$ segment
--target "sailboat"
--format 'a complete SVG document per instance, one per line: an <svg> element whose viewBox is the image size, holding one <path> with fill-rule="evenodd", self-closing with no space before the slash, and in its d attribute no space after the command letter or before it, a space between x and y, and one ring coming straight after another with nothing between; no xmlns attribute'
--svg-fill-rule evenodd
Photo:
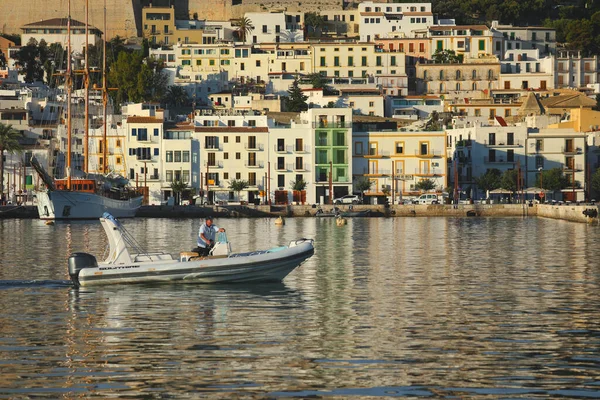
<svg viewBox="0 0 600 400"><path fill-rule="evenodd" d="M97 219L107 212L117 218L134 217L137 211L142 204L143 196L128 187L127 182L124 178L99 177L73 178L71 167L72 153L71 149L72 141L71 112L72 104L71 100L72 90L71 39L71 4L69 0L67 26L68 35L67 44L67 66L65 86L67 91L67 130L66 179L52 179L43 169L36 160L32 160L32 165L41 177L46 186L46 190L36 193L39 217L44 220L67 219ZM89 24L88 20L89 0L86 0L86 24L85 81L85 108L84 163L84 173L88 173L89 109L89 82L88 45L87 41ZM108 92L106 78L106 39L104 42L103 97L104 114L103 119L104 126L103 141L103 162L102 171L107 172L107 114ZM104 28L106 36L106 6L105 4L104 21Z"/></svg>

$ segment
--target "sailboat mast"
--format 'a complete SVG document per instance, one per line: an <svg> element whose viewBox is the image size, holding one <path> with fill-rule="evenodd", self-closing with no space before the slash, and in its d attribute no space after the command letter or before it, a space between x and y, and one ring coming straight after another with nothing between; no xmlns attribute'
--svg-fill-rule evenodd
<svg viewBox="0 0 600 400"><path fill-rule="evenodd" d="M89 59L88 55L89 51L89 0L86 0L85 31L85 64L84 77L85 97L84 101L85 105L84 139L84 160L83 167L84 173L88 174L89 142L89 86L90 82L89 75Z"/></svg>
<svg viewBox="0 0 600 400"><path fill-rule="evenodd" d="M108 165L107 158L107 149L108 145L107 140L107 114L108 92L107 86L106 63L106 40L107 36L106 17L106 0L104 0L104 30L103 53L103 118L104 123L103 134L103 159L102 172L106 174Z"/></svg>
<svg viewBox="0 0 600 400"><path fill-rule="evenodd" d="M67 177L67 189L71 191L71 164L72 144L71 146L72 138L71 134L72 128L71 124L72 116L71 110L72 80L71 49L71 2L68 0L68 7L67 30L68 31L67 40L67 67L65 83L67 94L67 158L66 162L67 170L66 169Z"/></svg>

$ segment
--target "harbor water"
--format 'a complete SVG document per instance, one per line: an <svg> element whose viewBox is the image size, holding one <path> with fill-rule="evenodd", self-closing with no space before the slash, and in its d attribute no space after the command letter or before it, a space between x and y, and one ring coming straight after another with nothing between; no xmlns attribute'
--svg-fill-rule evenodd
<svg viewBox="0 0 600 400"><path fill-rule="evenodd" d="M98 221L46 224L39 220L0 219L0 398L42 397L225 398L389 397L470 398L600 398L600 227L542 218L351 218L346 226L338 227L332 218L289 218L284 226L274 226L274 219L216 219L215 224L226 228L234 252L279 246L299 237L315 238L316 254L279 284L210 286L188 284L130 285L75 289L69 284L66 263L71 252L84 251L103 258L108 244ZM123 224L147 250L176 253L194 248L199 219L132 219Z"/></svg>

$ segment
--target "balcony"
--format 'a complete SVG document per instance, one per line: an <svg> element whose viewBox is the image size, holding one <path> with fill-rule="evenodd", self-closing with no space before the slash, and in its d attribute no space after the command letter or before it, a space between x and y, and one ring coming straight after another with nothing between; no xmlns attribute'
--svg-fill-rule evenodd
<svg viewBox="0 0 600 400"><path fill-rule="evenodd" d="M275 166L275 170L278 171L286 171L291 170L291 164L278 164Z"/></svg>
<svg viewBox="0 0 600 400"><path fill-rule="evenodd" d="M205 150L222 151L223 149L223 147L218 145L219 144L208 144L210 145L205 145Z"/></svg>
<svg viewBox="0 0 600 400"><path fill-rule="evenodd" d="M248 168L264 168L264 162L262 161L257 161L253 162L247 161L246 160L245 165Z"/></svg>
<svg viewBox="0 0 600 400"><path fill-rule="evenodd" d="M149 155L136 155L136 159L137 161L148 162L158 162L158 158L154 158L153 156Z"/></svg>
<svg viewBox="0 0 600 400"><path fill-rule="evenodd" d="M373 177L390 176L391 174L391 170L384 169L378 168L370 168L372 169L367 168L363 168L363 174L364 176Z"/></svg>
<svg viewBox="0 0 600 400"><path fill-rule="evenodd" d="M572 155L581 154L582 152L582 148L575 148L574 146L568 147L563 147L565 146L561 147L561 152L564 154Z"/></svg>
<svg viewBox="0 0 600 400"><path fill-rule="evenodd" d="M413 175L418 176L431 176L431 177L435 176L439 176L443 175L445 170L441 168L432 168L420 169L416 168L414 171Z"/></svg>
<svg viewBox="0 0 600 400"><path fill-rule="evenodd" d="M275 153L282 154L288 154L292 153L293 148L294 147L289 145L287 146L275 145L274 148Z"/></svg>
<svg viewBox="0 0 600 400"><path fill-rule="evenodd" d="M471 147L473 141L470 139L466 139L468 140L461 140L456 142L456 147Z"/></svg>
<svg viewBox="0 0 600 400"><path fill-rule="evenodd" d="M312 127L316 129L321 129L340 128L352 128L352 124L351 122L343 121L338 121L334 122L330 121L323 121L319 122L314 122L312 123Z"/></svg>
<svg viewBox="0 0 600 400"><path fill-rule="evenodd" d="M310 146L306 145L299 147L294 146L294 152L296 153L300 153L304 154L305 153L309 153L310 151Z"/></svg>
<svg viewBox="0 0 600 400"><path fill-rule="evenodd" d="M304 163L302 164L295 164L294 167L294 171L300 171L305 172L310 170L309 165L308 163Z"/></svg>
<svg viewBox="0 0 600 400"><path fill-rule="evenodd" d="M490 158L489 156L485 156L484 159L484 163L489 164L513 164L517 161L513 160L509 160L505 157L500 157Z"/></svg>
<svg viewBox="0 0 600 400"><path fill-rule="evenodd" d="M417 150L415 150L414 153L415 156L422 158L433 158L440 157L442 156L442 152L438 150L431 150L427 152L429 153L424 153Z"/></svg>
<svg viewBox="0 0 600 400"><path fill-rule="evenodd" d="M485 147L521 147L523 146L523 142L519 140L515 140L511 142L513 143L509 143L506 141L499 141L492 143L488 143L488 141L484 141L483 143Z"/></svg>
<svg viewBox="0 0 600 400"><path fill-rule="evenodd" d="M264 145L260 143L253 143L247 142L244 147L246 150L253 151L263 151L264 149Z"/></svg>
<svg viewBox="0 0 600 400"><path fill-rule="evenodd" d="M376 151L372 149L370 149L369 153L364 156L366 158L370 158L374 159L388 157L390 156L390 152L388 151L382 151L378 150Z"/></svg>
<svg viewBox="0 0 600 400"><path fill-rule="evenodd" d="M563 171L567 172L571 172L582 171L583 169L581 164L573 164L569 165L563 165Z"/></svg>
<svg viewBox="0 0 600 400"><path fill-rule="evenodd" d="M219 168L223 168L223 162L221 161L215 161L214 163L210 163L206 164L205 162L205 168L212 169Z"/></svg>

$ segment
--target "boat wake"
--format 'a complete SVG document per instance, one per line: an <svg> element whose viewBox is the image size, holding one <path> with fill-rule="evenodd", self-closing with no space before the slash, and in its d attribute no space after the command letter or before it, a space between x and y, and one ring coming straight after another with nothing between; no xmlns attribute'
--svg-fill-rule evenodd
<svg viewBox="0 0 600 400"><path fill-rule="evenodd" d="M68 280L0 280L0 290L12 289L17 288L32 288L37 287L52 288L56 288L73 287L72 282Z"/></svg>

